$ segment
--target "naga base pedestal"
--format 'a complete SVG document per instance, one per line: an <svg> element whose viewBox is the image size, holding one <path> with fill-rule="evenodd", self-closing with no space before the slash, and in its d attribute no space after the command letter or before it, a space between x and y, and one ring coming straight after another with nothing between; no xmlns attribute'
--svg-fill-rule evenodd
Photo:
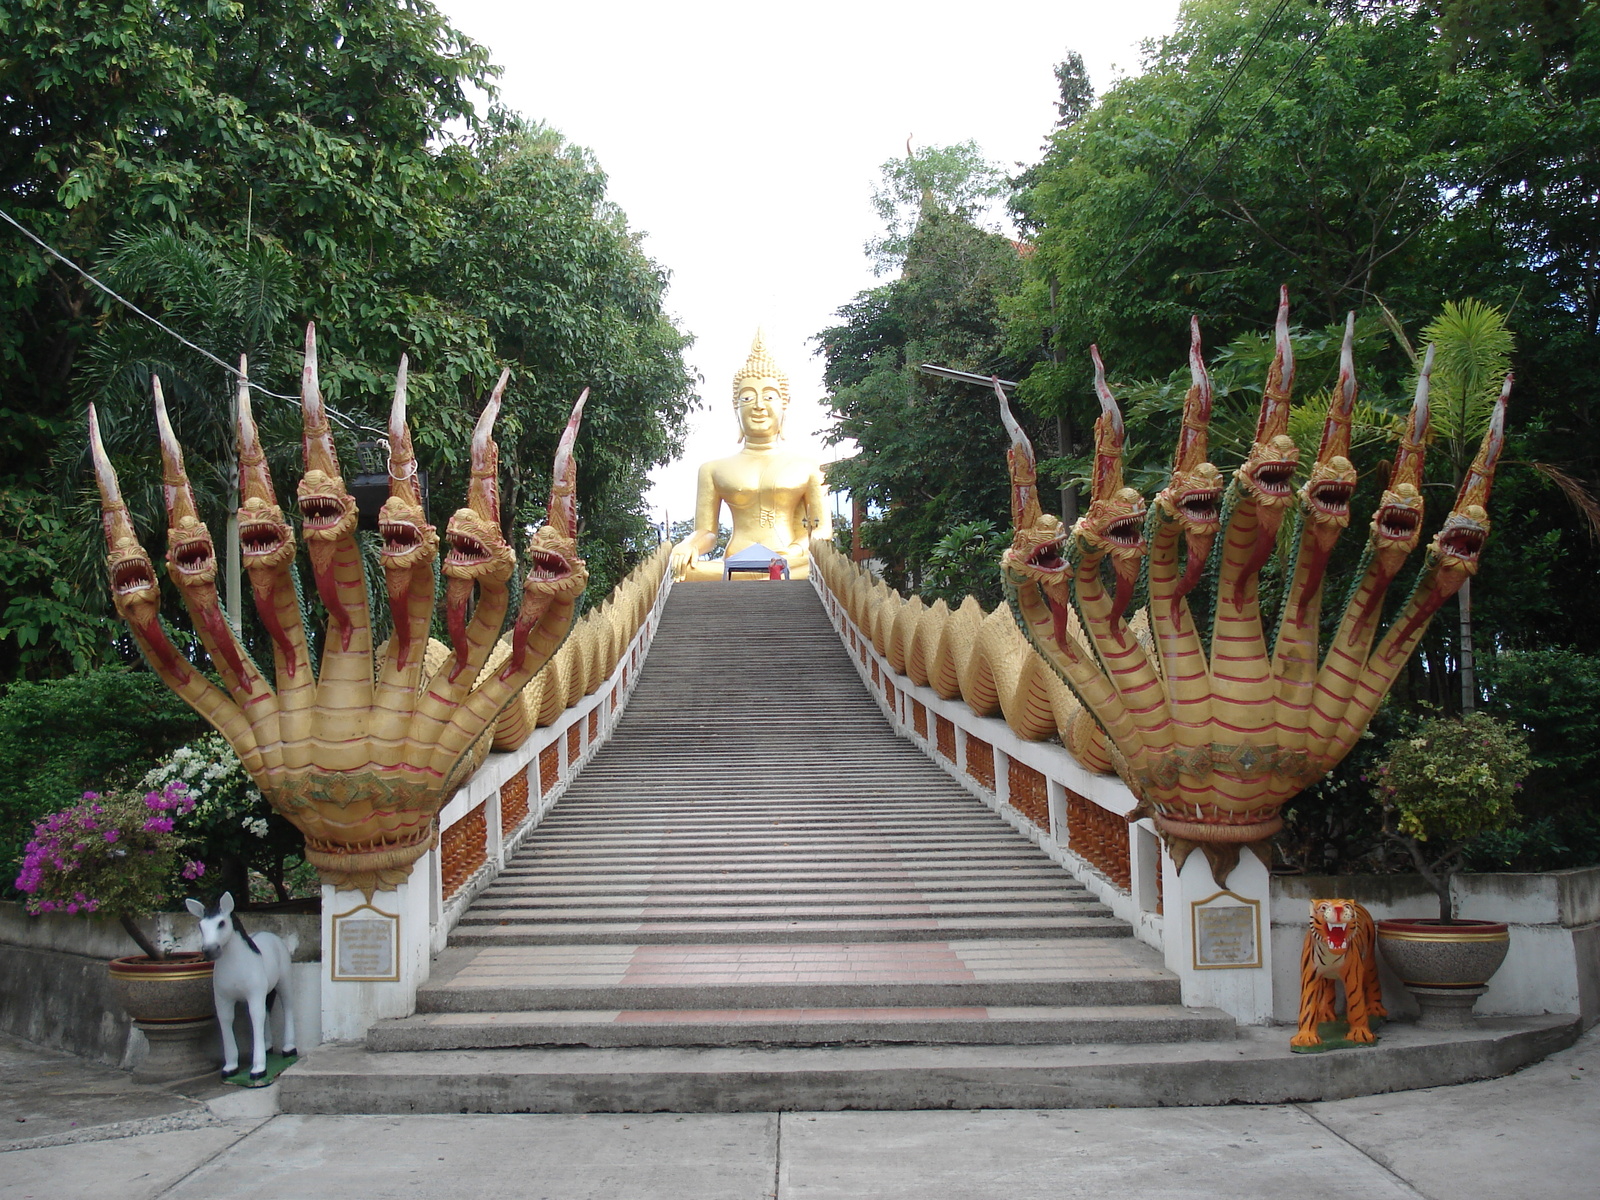
<svg viewBox="0 0 1600 1200"><path fill-rule="evenodd" d="M193 1078L217 1071L220 1067L216 1018L208 1017L203 1019L155 1023L135 1020L135 1024L145 1036L148 1046L146 1057L133 1071L133 1081L140 1083L166 1083Z"/></svg>

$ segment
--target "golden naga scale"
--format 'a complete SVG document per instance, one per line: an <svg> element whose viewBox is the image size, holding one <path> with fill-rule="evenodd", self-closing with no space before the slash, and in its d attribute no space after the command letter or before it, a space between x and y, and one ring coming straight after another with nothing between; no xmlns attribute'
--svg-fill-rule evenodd
<svg viewBox="0 0 1600 1200"><path fill-rule="evenodd" d="M1417 586L1386 629L1380 629L1385 595L1419 540L1423 524L1422 471L1429 424L1430 346L1386 490L1370 523L1362 573L1325 653L1318 637L1326 569L1335 544L1348 523L1357 474L1348 456L1357 390L1352 357L1353 320L1347 324L1339 381L1308 480L1295 491L1298 451L1287 433L1294 371L1285 288L1276 322L1276 356L1267 378L1252 448L1227 488L1206 454L1212 395L1194 324L1190 355L1192 377L1169 483L1150 505L1123 481L1124 425L1095 348L1091 348L1102 413L1096 423L1091 505L1070 531L1039 507L1034 451L996 384L1003 419L1011 435L1012 543L1001 562L1011 612L1028 642L1070 688L1099 729L1065 728L1063 741L1090 764L1103 748L1139 803L1128 819L1150 816L1180 867L1195 846L1207 853L1216 881L1224 883L1244 845L1270 864L1268 839L1282 827L1281 805L1336 766L1351 750L1440 607L1476 572L1490 525L1486 506L1503 443L1509 376L1447 520L1429 545ZM1297 508L1302 522L1277 630L1266 630L1258 597L1260 571L1275 552L1281 525ZM1215 601L1209 638L1199 630L1188 597L1207 583ZM1142 570L1148 577L1148 606L1137 614L1128 612Z"/></svg>
<svg viewBox="0 0 1600 1200"><path fill-rule="evenodd" d="M153 563L139 541L89 406L90 446L101 497L113 601L141 651L166 684L227 738L266 799L306 835L306 856L326 882L367 892L401 883L437 838L436 814L487 753L496 722L564 643L588 575L576 546L575 443L587 391L577 400L557 450L548 518L527 545L519 611L502 639L516 557L501 533L497 449L492 433L510 371L503 373L474 431L467 503L452 516L443 534L448 646L428 638L441 536L424 516L406 410L407 362L401 359L389 424L390 494L379 515L384 584L395 633L374 648L366 579L356 535L357 503L345 487L319 385L314 328L308 328L302 382L304 474L297 490L302 530L318 595L328 615L318 673L314 671L294 573L294 534L276 497L243 382L238 390L239 540L257 611L271 639L275 682L269 684L223 615L216 585L217 559L211 534L200 520L179 445L168 420L159 380L153 380L168 525L167 569L223 686L215 686L174 647L159 621L160 594Z"/></svg>

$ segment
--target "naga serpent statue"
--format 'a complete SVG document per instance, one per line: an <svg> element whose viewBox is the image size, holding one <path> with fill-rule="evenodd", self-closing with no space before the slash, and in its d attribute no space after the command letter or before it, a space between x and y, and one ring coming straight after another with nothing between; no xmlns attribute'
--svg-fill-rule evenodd
<svg viewBox="0 0 1600 1200"><path fill-rule="evenodd" d="M304 474L297 491L302 530L318 595L328 614L319 672L314 674L295 570L294 533L277 501L242 377L238 395L241 548L256 608L272 644L275 686L268 683L223 614L216 585L218 562L211 534L201 521L157 378L153 383L168 525L167 568L223 687L214 685L175 648L161 624L157 574L138 538L89 406L90 447L101 497L112 599L141 651L166 684L227 738L266 799L305 834L306 856L329 884L372 892L404 882L414 862L437 842L436 815L485 754L496 719L566 639L588 572L577 552L574 445L588 390L577 401L557 450L547 521L529 541L519 612L490 669L485 669L508 612L516 555L501 535L497 448L491 433L510 371L503 372L474 431L467 501L444 529L445 612L450 646L429 639L440 538L424 515L406 412L407 359L401 358L389 424L389 496L379 515L383 574L394 633L374 651L367 585L357 538L357 504L345 487L319 385L314 327L307 330L302 386Z"/></svg>
<svg viewBox="0 0 1600 1200"><path fill-rule="evenodd" d="M1250 453L1227 487L1206 453L1212 398L1196 323L1192 323L1189 388L1169 484L1150 503L1123 482L1124 425L1095 348L1090 348L1102 412L1096 423L1091 505L1070 530L1039 507L1034 451L996 383L1002 417L1010 434L1013 543L1002 557L1003 581L1012 613L1027 640L1074 692L1109 742L1110 759L1139 802L1128 818L1151 817L1179 868L1198 845L1221 885L1246 845L1270 866L1268 839L1282 827L1281 805L1323 776L1349 753L1440 607L1476 572L1490 525L1486 505L1503 443L1509 375L1449 516L1429 546L1416 587L1380 637L1385 594L1421 538L1432 347L1422 365L1415 397L1352 590L1325 653L1319 645L1322 597L1330 554L1348 522L1358 474L1348 457L1356 393L1351 324L1347 324L1339 377L1310 476L1297 493L1292 486L1300 455L1287 432L1294 370L1285 288L1277 315L1275 360L1269 370ZM1299 515L1276 633L1266 630L1259 598L1259 573L1275 553L1280 528L1293 511ZM1207 584L1213 607L1209 637L1203 637L1188 599ZM1142 576L1147 608L1127 619Z"/></svg>

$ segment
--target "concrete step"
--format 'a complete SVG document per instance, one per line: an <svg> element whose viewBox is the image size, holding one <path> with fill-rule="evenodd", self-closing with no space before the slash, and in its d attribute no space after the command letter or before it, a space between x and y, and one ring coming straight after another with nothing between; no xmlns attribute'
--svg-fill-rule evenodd
<svg viewBox="0 0 1600 1200"><path fill-rule="evenodd" d="M1132 933L1126 924L1109 917L1039 917L1024 919L1006 917L909 917L891 918L770 921L616 921L583 923L556 921L463 924L451 935L451 946L599 944L679 944L689 941L705 944L803 944L846 938L853 942L918 942L933 938L986 939L1051 938L1130 938Z"/></svg>
<svg viewBox="0 0 1600 1200"><path fill-rule="evenodd" d="M1133 1004L1105 1006L803 1008L794 1009L539 1011L428 1013L380 1023L366 1039L369 1049L381 1052L548 1046L625 1047L658 1046L797 1046L907 1043L912 1044L1059 1045L1092 1042L1133 1043L1233 1039L1237 1025L1221 1010Z"/></svg>
<svg viewBox="0 0 1600 1200"><path fill-rule="evenodd" d="M1029 1045L873 1045L777 1048L735 1046L490 1049L376 1052L360 1045L328 1044L311 1051L279 1078L279 1107L286 1113L744 1112L996 1108L1066 1108L1288 1103L1430 1087L1504 1074L1570 1045L1580 1030L1576 1016L1480 1019L1468 1030L1431 1031L1404 1024L1386 1026L1376 1046L1340 1053L1292 1054L1283 1028L1242 1029L1230 1040Z"/></svg>

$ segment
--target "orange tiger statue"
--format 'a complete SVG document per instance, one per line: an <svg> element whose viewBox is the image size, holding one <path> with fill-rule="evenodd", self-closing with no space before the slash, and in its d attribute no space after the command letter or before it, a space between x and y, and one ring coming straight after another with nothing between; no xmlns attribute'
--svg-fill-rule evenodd
<svg viewBox="0 0 1600 1200"><path fill-rule="evenodd" d="M1297 1034L1290 1040L1293 1048L1322 1045L1318 1025L1335 1020L1336 980L1344 983L1349 1042L1374 1043L1369 1019L1388 1016L1382 1002L1374 951L1375 929L1373 919L1364 907L1350 899L1319 899L1310 901L1311 918L1301 957L1301 999Z"/></svg>

